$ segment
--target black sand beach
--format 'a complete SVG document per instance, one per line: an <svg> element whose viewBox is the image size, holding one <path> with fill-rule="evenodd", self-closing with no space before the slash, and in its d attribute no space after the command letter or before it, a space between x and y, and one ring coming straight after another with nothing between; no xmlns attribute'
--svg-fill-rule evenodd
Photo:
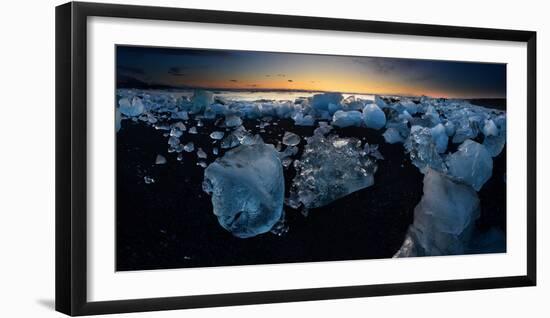
<svg viewBox="0 0 550 318"><path fill-rule="evenodd" d="M378 168L373 186L353 193L326 206L310 210L307 218L298 211L285 206L289 232L281 236L268 233L247 239L236 238L219 225L213 213L210 197L201 190L204 168L197 165L196 147L200 147L209 155L205 162L210 163L225 153L221 148L218 156L212 155L213 141L208 135L215 130L213 121L203 120L205 127L197 127L198 135L184 133L181 143L194 142L195 152L183 152L183 161L176 161L176 153L168 153L166 131L158 130L139 121L123 120L121 130L117 133L116 166L116 271L219 266L389 258L401 247L408 226L413 222L413 209L422 196L423 176L405 154L402 144L386 144L381 132L366 128L346 128L333 130L338 135L360 138L371 144L377 144L385 159L378 162ZM477 225L483 231L495 226L505 232L506 216L506 149L494 161L493 175L480 191L481 215ZM294 126L292 120L275 120L260 133L259 120L244 120L243 124L249 131L260 134L265 142L276 144L287 130L301 135L300 152L305 144L303 137L312 135L315 127ZM295 170L291 165L285 172L285 188L287 196ZM169 159L165 165L154 165L158 153ZM155 183L145 185L144 176L155 178ZM194 125L194 120L190 120L187 129Z"/></svg>

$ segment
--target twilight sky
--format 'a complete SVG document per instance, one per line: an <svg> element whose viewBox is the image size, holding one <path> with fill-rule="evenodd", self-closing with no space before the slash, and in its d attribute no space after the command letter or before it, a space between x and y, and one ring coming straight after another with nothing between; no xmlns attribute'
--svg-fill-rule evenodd
<svg viewBox="0 0 550 318"><path fill-rule="evenodd" d="M263 90L274 89L320 91L335 91L344 93L385 94L465 98L506 98L506 64L500 64L366 57L302 54L223 50L184 49L149 47L117 46L116 52L117 74L117 87L134 87L139 88L168 86L181 87L200 87L210 89L226 89Z"/></svg>

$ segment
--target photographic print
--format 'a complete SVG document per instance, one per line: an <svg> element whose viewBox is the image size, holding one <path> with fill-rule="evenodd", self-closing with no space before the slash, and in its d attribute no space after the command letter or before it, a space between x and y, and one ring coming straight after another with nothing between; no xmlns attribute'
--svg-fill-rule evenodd
<svg viewBox="0 0 550 318"><path fill-rule="evenodd" d="M271 264L477 254L506 252L506 64L475 62L212 49L133 46L117 45L116 50L116 87L114 107L115 119L113 130L116 135L116 271L126 271L179 268Z"/></svg>

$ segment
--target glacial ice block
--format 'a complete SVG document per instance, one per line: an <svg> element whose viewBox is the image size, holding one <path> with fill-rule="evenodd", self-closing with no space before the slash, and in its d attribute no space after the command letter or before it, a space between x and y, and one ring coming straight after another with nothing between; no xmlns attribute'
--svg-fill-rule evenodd
<svg viewBox="0 0 550 318"><path fill-rule="evenodd" d="M377 129L383 128L386 124L386 118L384 112L375 104L368 104L363 110L363 114L364 120L366 127L370 128Z"/></svg>
<svg viewBox="0 0 550 318"><path fill-rule="evenodd" d="M345 111L339 110L334 113L332 120L332 125L340 127L358 126L358 127L362 125L363 120L363 116L361 112L357 111Z"/></svg>
<svg viewBox="0 0 550 318"><path fill-rule="evenodd" d="M376 161L370 156L366 155L360 141L354 138L341 138L335 135L327 137L317 134L307 139L301 159L294 162L296 173L294 178L289 201L291 206L297 207L302 203L306 209L320 207L356 191L371 186L374 182L374 174L377 169Z"/></svg>
<svg viewBox="0 0 550 318"><path fill-rule="evenodd" d="M404 144L405 150L409 155L412 162L422 173L426 172L427 168L431 168L442 172L446 172L447 168L442 158L438 152L437 148L432 136L432 132L430 128L423 127L414 125L411 129L410 134Z"/></svg>
<svg viewBox="0 0 550 318"><path fill-rule="evenodd" d="M383 136L386 142L390 144L392 144L405 141L404 140L402 136L401 136L399 132L396 128L390 127L383 133Z"/></svg>
<svg viewBox="0 0 550 318"><path fill-rule="evenodd" d="M252 237L267 232L281 219L283 207L284 189L283 169L277 152L272 145L259 143L251 145L242 145L225 153L223 157L217 159L206 168L204 175L203 190L212 195L213 211L222 227L237 237L244 238Z"/></svg>
<svg viewBox="0 0 550 318"><path fill-rule="evenodd" d="M403 244L394 257L429 256L463 254L470 242L474 222L479 218L480 212L479 198L474 190L470 186L454 182L447 176L429 168L424 177L423 197L414 210L414 222L409 228Z"/></svg>
<svg viewBox="0 0 550 318"><path fill-rule="evenodd" d="M194 94L191 100L191 104L190 113L195 114L202 112L205 108L214 102L214 100L212 92L207 91L203 90L195 90Z"/></svg>
<svg viewBox="0 0 550 318"><path fill-rule="evenodd" d="M484 184L491 177L493 165L492 157L484 146L472 140L468 139L458 147L458 151L448 156L446 163L449 169L449 174L454 177L472 186L478 192Z"/></svg>
<svg viewBox="0 0 550 318"><path fill-rule="evenodd" d="M329 109L329 104L340 104L340 103L343 99L343 98L342 94L338 93L325 93L321 94L317 94L313 96L312 100L312 104L311 104L314 109L328 111Z"/></svg>
<svg viewBox="0 0 550 318"><path fill-rule="evenodd" d="M448 145L448 136L445 127L440 123L434 127L430 129L435 146L438 153L445 153Z"/></svg>
<svg viewBox="0 0 550 318"><path fill-rule="evenodd" d="M119 109L121 113L129 117L133 117L141 115L144 112L145 108L140 98L136 96L134 97L133 97L131 101L127 98L121 98L119 101Z"/></svg>

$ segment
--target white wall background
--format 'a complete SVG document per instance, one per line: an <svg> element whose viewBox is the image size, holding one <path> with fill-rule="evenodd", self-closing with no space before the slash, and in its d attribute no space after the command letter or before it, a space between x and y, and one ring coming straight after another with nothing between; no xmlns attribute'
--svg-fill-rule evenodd
<svg viewBox="0 0 550 318"><path fill-rule="evenodd" d="M54 300L54 7L64 1L27 0L4 2L0 15L2 46L0 50L0 223L0 317L59 317L64 316L53 310ZM539 282L537 287L418 295L414 295L222 308L120 315L114 317L209 317L220 315L227 317L284 317L309 316L382 317L386 316L431 317L544 317L549 315L550 277L547 270L550 252L548 248L550 219L545 213L550 204L545 188L550 187L548 163L550 157L545 136L550 135L550 128L542 119L550 116L550 111L545 101L550 99L549 84L550 24L547 19L548 11L545 1L493 1L465 0L448 2L423 0L409 1L363 1L343 0L326 2L297 0L255 1L192 0L186 1L169 0L119 1L110 2L196 8L395 21L534 30L538 32L538 236L538 250Z"/></svg>

